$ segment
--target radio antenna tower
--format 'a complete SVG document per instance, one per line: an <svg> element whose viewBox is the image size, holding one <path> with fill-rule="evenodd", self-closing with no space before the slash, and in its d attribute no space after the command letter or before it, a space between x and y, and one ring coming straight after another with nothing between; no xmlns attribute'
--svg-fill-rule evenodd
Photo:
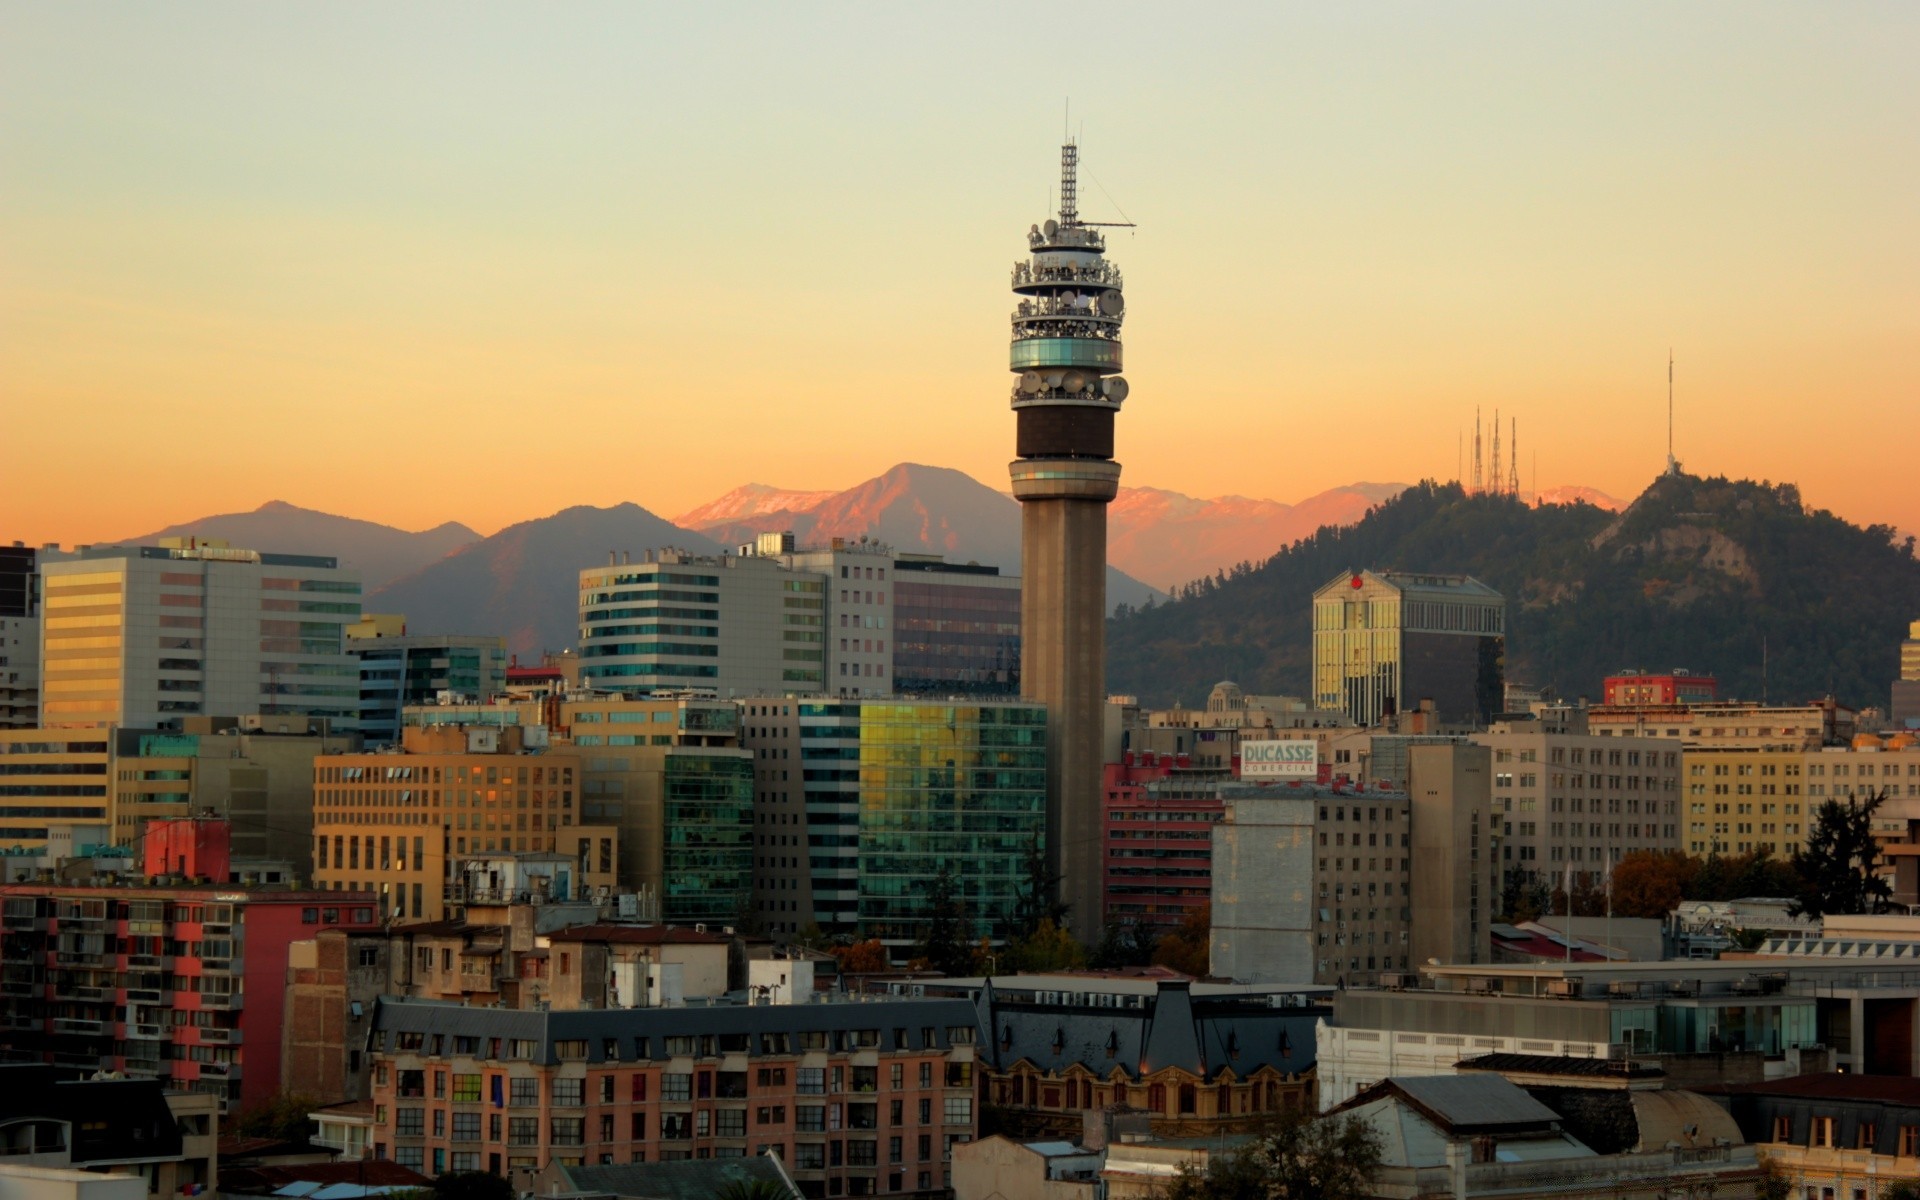
<svg viewBox="0 0 1920 1200"><path fill-rule="evenodd" d="M1488 490L1496 494L1500 492L1503 486L1502 461L1498 419L1498 409L1496 409L1492 425L1491 466L1487 481Z"/></svg>
<svg viewBox="0 0 1920 1200"><path fill-rule="evenodd" d="M1666 476L1676 476L1680 474L1679 465L1674 453L1674 361L1672 349L1670 347L1668 381L1668 404L1667 457Z"/></svg>
<svg viewBox="0 0 1920 1200"><path fill-rule="evenodd" d="M1473 454L1472 493L1479 494L1483 487L1482 462L1482 420L1480 407L1476 405L1476 428Z"/></svg>
<svg viewBox="0 0 1920 1200"><path fill-rule="evenodd" d="M1511 423L1511 433L1508 450L1509 458L1509 465L1508 490L1509 494L1517 498L1520 493L1518 467L1517 418L1512 418Z"/></svg>

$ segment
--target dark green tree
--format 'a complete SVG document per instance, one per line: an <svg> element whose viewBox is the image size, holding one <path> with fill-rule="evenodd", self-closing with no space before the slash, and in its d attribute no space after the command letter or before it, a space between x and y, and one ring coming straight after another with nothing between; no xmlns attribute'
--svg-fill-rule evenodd
<svg viewBox="0 0 1920 1200"><path fill-rule="evenodd" d="M1805 915L1819 918L1829 914L1858 914L1881 911L1891 895L1889 882L1878 873L1879 847L1873 833L1872 818L1887 798L1884 790L1874 796L1827 800L1819 807L1805 846L1793 854L1793 867L1805 886L1789 911L1793 915Z"/></svg>
<svg viewBox="0 0 1920 1200"><path fill-rule="evenodd" d="M1022 857L1022 881L1002 936L1009 942L1031 938L1045 923L1065 928L1069 905L1060 898L1060 876L1050 868L1040 837L1036 832L1028 841Z"/></svg>
<svg viewBox="0 0 1920 1200"><path fill-rule="evenodd" d="M926 937L919 948L919 955L929 966L945 975L960 976L970 973L974 961L970 924L955 878L949 868L942 865L927 889L925 903L927 927Z"/></svg>
<svg viewBox="0 0 1920 1200"><path fill-rule="evenodd" d="M308 1114L320 1106L317 1098L312 1095L282 1091L237 1114L231 1124L232 1132L243 1136L273 1138L306 1145L312 1133L312 1123Z"/></svg>
<svg viewBox="0 0 1920 1200"><path fill-rule="evenodd" d="M1368 1200L1371 1180L1381 1163L1384 1150L1381 1136L1362 1120L1351 1116L1320 1117L1303 1107L1283 1111L1272 1129L1233 1154L1213 1157L1206 1172L1183 1170L1163 1193L1166 1200Z"/></svg>
<svg viewBox="0 0 1920 1200"><path fill-rule="evenodd" d="M1108 970L1147 965L1151 962L1156 939L1153 931L1131 921L1109 922L1103 929L1090 957L1090 965L1097 969Z"/></svg>
<svg viewBox="0 0 1920 1200"><path fill-rule="evenodd" d="M456 1171L442 1174L435 1178L432 1189L433 1200L514 1200L513 1186L505 1178L483 1171Z"/></svg>

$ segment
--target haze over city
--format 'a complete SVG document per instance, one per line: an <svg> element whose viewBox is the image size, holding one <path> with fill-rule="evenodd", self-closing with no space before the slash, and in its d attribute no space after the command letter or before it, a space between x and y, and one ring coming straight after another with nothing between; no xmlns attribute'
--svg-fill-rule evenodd
<svg viewBox="0 0 1920 1200"><path fill-rule="evenodd" d="M1523 487L1581 484L1631 498L1664 466L1666 354L1678 355L1678 455L1691 472L1787 480L1851 520L1920 528L1920 493L1902 473L1920 370L1918 11L1903 5L1640 7L1602 11L1234 6L1178 13L1164 7L973 6L933 12L876 5L497 8L203 5L10 7L0 46L0 379L9 451L0 497L16 538L91 541L278 499L415 529L457 519L483 532L569 504L632 501L672 515L749 480L802 489L841 489L903 460L952 466L1000 488L1008 455L1006 270L1050 208L1063 125L1081 140L1085 216L1140 223L1112 240L1128 274L1131 399L1117 452L1131 485L1294 500L1356 480L1451 478L1476 405L1518 418Z"/></svg>

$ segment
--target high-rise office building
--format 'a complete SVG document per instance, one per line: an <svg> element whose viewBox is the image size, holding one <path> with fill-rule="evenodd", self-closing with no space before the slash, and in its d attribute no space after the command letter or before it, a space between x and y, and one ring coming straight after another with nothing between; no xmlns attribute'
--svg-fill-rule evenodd
<svg viewBox="0 0 1920 1200"><path fill-rule="evenodd" d="M997 936L1026 882L1026 851L1045 829L1045 710L1016 701L936 702L928 698L848 700L819 698L749 698L740 702L743 745L754 755L755 796L754 853L755 906L763 921L777 932L796 932L807 924L850 928L903 949L926 935L928 885L942 869L949 871L978 936Z"/></svg>
<svg viewBox="0 0 1920 1200"><path fill-rule="evenodd" d="M361 583L332 558L257 552L206 540L175 538L156 546L86 548L58 561L43 561L42 721L47 726L102 724L177 728L184 716L243 713L284 714L328 718L338 730L356 726L359 707L358 664L344 649L344 628L359 619Z"/></svg>
<svg viewBox="0 0 1920 1200"><path fill-rule="evenodd" d="M367 747L396 744L400 741L404 707L432 703L443 694L484 702L505 690L507 655L503 636L440 634L410 634L401 615L367 614L346 630L346 648L360 663L360 731Z"/></svg>
<svg viewBox="0 0 1920 1200"><path fill-rule="evenodd" d="M37 726L40 638L36 550L17 542L12 547L0 547L0 729Z"/></svg>
<svg viewBox="0 0 1920 1200"><path fill-rule="evenodd" d="M755 555L698 556L667 549L646 554L646 561L616 563L579 572L581 683L595 689L633 694L696 689L724 698L745 694L817 693L826 686L826 579L820 573L788 570L779 560Z"/></svg>
<svg viewBox="0 0 1920 1200"><path fill-rule="evenodd" d="M1499 592L1468 576L1368 570L1339 576L1316 591L1313 602L1314 706L1340 711L1362 726L1379 725L1388 717L1430 700L1441 722L1485 726L1503 705L1505 601Z"/></svg>
<svg viewBox="0 0 1920 1200"><path fill-rule="evenodd" d="M790 535L774 534L762 539L760 552L767 552L771 539L784 539L783 562L792 569L826 578L826 692L841 697L874 697L901 694L1010 697L1018 694L1020 639L1020 582L989 565L948 563L939 555L900 553L880 542L833 539L823 546L793 550Z"/></svg>
<svg viewBox="0 0 1920 1200"><path fill-rule="evenodd" d="M1017 419L1017 457L1010 467L1013 495L1022 507L1021 695L1047 707L1048 855L1069 908L1068 920L1083 940L1096 936L1101 918L1101 819L1105 706L1104 645L1107 506L1116 496L1121 465L1114 461L1114 421L1128 390L1121 371L1122 276L1104 257L1105 238L1095 224L1081 221L1077 208L1077 145L1063 145L1059 215L1028 232L1030 258L1015 265L1011 284L1019 299L1012 316L1010 368L1018 377L1011 398Z"/></svg>

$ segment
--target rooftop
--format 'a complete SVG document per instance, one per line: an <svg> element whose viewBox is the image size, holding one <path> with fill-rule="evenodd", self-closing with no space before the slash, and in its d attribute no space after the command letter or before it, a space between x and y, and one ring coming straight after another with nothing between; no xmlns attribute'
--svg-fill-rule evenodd
<svg viewBox="0 0 1920 1200"><path fill-rule="evenodd" d="M669 944L727 944L732 940L729 936L681 926L661 925L628 925L600 923L574 926L552 932L548 937L550 942L603 942L619 944L662 945Z"/></svg>

